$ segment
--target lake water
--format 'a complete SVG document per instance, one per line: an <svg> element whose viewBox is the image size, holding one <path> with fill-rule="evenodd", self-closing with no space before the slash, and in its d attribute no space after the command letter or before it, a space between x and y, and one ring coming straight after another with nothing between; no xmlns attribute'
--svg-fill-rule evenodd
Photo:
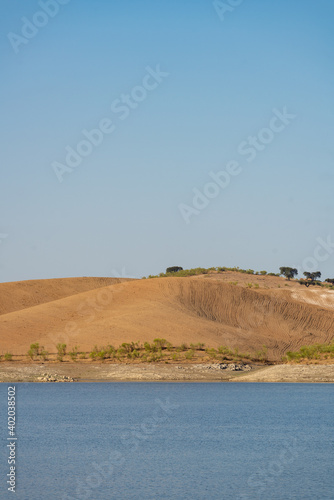
<svg viewBox="0 0 334 500"><path fill-rule="evenodd" d="M15 499L19 500L88 499L181 499L274 499L334 499L334 385L321 384L166 383L165 383L77 383L73 384L16 384L18 424L17 429L17 482ZM7 384L0 384L1 470L0 498L14 498L13 493L7 491L7 417L6 412Z"/></svg>

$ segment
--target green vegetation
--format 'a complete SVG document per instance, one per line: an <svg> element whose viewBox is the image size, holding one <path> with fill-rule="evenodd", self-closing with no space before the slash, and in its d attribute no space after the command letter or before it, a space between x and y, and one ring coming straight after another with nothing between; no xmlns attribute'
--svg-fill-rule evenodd
<svg viewBox="0 0 334 500"><path fill-rule="evenodd" d="M113 346L109 344L106 347L102 346L99 348L96 344L89 354L89 358L93 360L97 359L103 361L107 359L113 358L120 359L122 355L129 355L135 349L131 349L131 344L124 343L116 350ZM82 360L82 356L81 357Z"/></svg>
<svg viewBox="0 0 334 500"><path fill-rule="evenodd" d="M280 274L284 276L289 280L294 278L298 273L298 271L296 268L286 267L280 267Z"/></svg>
<svg viewBox="0 0 334 500"><path fill-rule="evenodd" d="M203 343L198 343L196 344L190 343L190 348L193 350L203 351L205 346L205 344Z"/></svg>
<svg viewBox="0 0 334 500"><path fill-rule="evenodd" d="M183 268L178 266L171 266L173 267L169 267L166 269L166 273L173 273L181 271L183 271Z"/></svg>
<svg viewBox="0 0 334 500"><path fill-rule="evenodd" d="M97 353L99 350L96 344L93 349L89 354L89 356L92 360L96 359L97 355Z"/></svg>
<svg viewBox="0 0 334 500"><path fill-rule="evenodd" d="M238 267L229 268L227 267L216 267L204 268L198 267L200 268L187 269L185 270L176 266L174 267L167 268L165 273L161 273L158 275L149 275L148 278L153 279L151 278L175 277L185 277L213 273L222 273L226 271L245 273L254 275L260 273L256 273L251 269L245 270ZM266 273L266 271L261 271L261 273Z"/></svg>
<svg viewBox="0 0 334 500"><path fill-rule="evenodd" d="M71 356L72 361L76 361L77 357L79 353L78 351L79 347L78 346L74 346L70 352L69 351L70 358Z"/></svg>
<svg viewBox="0 0 334 500"><path fill-rule="evenodd" d="M268 362L268 351L267 347L263 345L261 349L252 353L241 353L237 347L233 349L226 346L222 345L217 348L209 347L205 347L205 344L200 342L187 344L183 343L178 346L174 346L164 338L155 338L152 343L148 342L141 343L137 342L123 343L117 348L109 344L101 347L95 346L89 353L79 352L79 347L75 346L66 354L66 344L57 344L57 361L63 361L65 355L75 362L78 357L83 360L87 358L87 354L92 361L127 362L162 362L166 363L187 361L204 362L241 362L250 361L263 363ZM329 344L316 344L309 346L304 346L295 352L289 350L282 359L283 362L294 361L299 362L303 360L316 360L334 358L334 340ZM28 355L33 361L37 361L48 353L36 342L29 347ZM13 355L7 352L6 354L0 357L7 361L12 361Z"/></svg>
<svg viewBox="0 0 334 500"><path fill-rule="evenodd" d="M321 272L317 271L318 272L304 272L303 274L307 280L315 281L320 279L321 275Z"/></svg>
<svg viewBox="0 0 334 500"><path fill-rule="evenodd" d="M330 342L332 343L326 344L318 344L303 346L297 351L288 351L285 356L282 357L282 361L286 362L287 361L296 361L298 362L304 360L316 360L323 359L334 358L334 341Z"/></svg>
<svg viewBox="0 0 334 500"><path fill-rule="evenodd" d="M154 339L154 343L155 343L157 347L162 349L166 348L167 340L162 338L156 338Z"/></svg>
<svg viewBox="0 0 334 500"><path fill-rule="evenodd" d="M4 357L5 361L12 361L12 359L13 355L11 353L7 352L4 354Z"/></svg>
<svg viewBox="0 0 334 500"><path fill-rule="evenodd" d="M41 357L43 361L45 361L49 359L49 355L48 351L44 350L44 347L40 352L40 357Z"/></svg>
<svg viewBox="0 0 334 500"><path fill-rule="evenodd" d="M28 351L27 355L33 360L34 358L39 356L39 344L38 342L30 345L30 349Z"/></svg>
<svg viewBox="0 0 334 500"><path fill-rule="evenodd" d="M268 361L267 351L267 347L263 345L262 349L256 352L254 357L252 358L253 360L262 361Z"/></svg>
<svg viewBox="0 0 334 500"><path fill-rule="evenodd" d="M32 360L41 358L44 361L48 359L49 352L44 349L44 346L40 346L38 342L37 342L30 345L30 349L28 350L27 355Z"/></svg>
<svg viewBox="0 0 334 500"><path fill-rule="evenodd" d="M208 362L215 360L217 362L229 361L234 362L246 360L261 361L266 361L266 350L259 351L253 354L248 354L240 353L237 348L231 349L225 346L219 346L218 349L207 347L201 342L188 344L184 343L178 346L174 346L164 338L156 338L151 342L139 343L139 341L128 343L124 342L117 348L109 344L106 346L99 346L95 345L90 352L79 352L79 346L75 346L68 352L66 352L66 344L57 343L57 353L56 360L63 361L65 357L75 362L79 359L104 362L107 360L110 362L162 362L166 363L187 361ZM48 354L37 342L30 346L28 354L33 361L37 361ZM11 355L7 353L6 361L12 359Z"/></svg>
<svg viewBox="0 0 334 500"><path fill-rule="evenodd" d="M62 362L64 357L66 354L66 344L58 343L56 347L57 349L57 357L58 361Z"/></svg>
<svg viewBox="0 0 334 500"><path fill-rule="evenodd" d="M295 268L285 266L281 267L279 273L268 272L264 270L259 271L255 271L251 269L242 269L237 266L233 267L219 266L220 267L201 268L201 267L189 269L184 269L178 266L174 266L166 269L166 272L158 275L149 275L148 279L170 277L186 277L212 273L219 274L223 273L227 271L258 276L269 276L278 277L283 276L290 280L295 278L298 274L298 270ZM313 285L325 286L317 280L322 275L318 270L317 272L311 273L305 272L306 279L299 280L300 284L308 286ZM327 288L334 289L334 278L329 278L325 280L328 284ZM235 285L239 282L235 281L228 283ZM146 277L141 278L146 280Z"/></svg>
<svg viewBox="0 0 334 500"><path fill-rule="evenodd" d="M321 272L319 271L311 273L312 272L304 272L303 274L305 277L305 279L298 280L301 285L305 285L307 287L311 286L309 285L315 286L313 285L323 286L321 282L319 280L321 276Z"/></svg>

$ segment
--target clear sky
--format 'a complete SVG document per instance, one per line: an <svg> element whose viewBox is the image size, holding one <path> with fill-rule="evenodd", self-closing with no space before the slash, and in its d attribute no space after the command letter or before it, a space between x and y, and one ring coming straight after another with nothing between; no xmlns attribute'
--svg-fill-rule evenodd
<svg viewBox="0 0 334 500"><path fill-rule="evenodd" d="M334 277L333 172L334 140L334 60L333 0L223 0L215 4L210 0L2 0L0 6L1 120L0 281L77 276L103 276L122 275L139 277L164 271L167 266L197 267L232 266L277 272L281 265L322 271L324 277Z"/></svg>

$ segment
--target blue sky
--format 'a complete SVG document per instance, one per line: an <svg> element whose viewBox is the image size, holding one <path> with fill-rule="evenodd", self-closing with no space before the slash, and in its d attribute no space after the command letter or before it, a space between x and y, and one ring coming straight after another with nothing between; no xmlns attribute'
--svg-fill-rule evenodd
<svg viewBox="0 0 334 500"><path fill-rule="evenodd" d="M185 267L234 266L277 272L280 266L296 266L302 271L317 267L325 277L334 277L333 172L334 135L333 68L334 36L332 26L334 4L330 0L308 1L222 0L218 14L212 1L102 0L23 1L1 1L0 15L2 73L1 82L1 120L0 281L77 276L110 276L115 274L139 277L164 271L167 266L178 265ZM209 174L225 171L229 162L237 162L239 175L231 175L227 186L212 189L216 196L203 200L201 210L193 204L194 192L202 194L212 180ZM105 119L113 131L97 136L98 146L88 142L82 131L96 129ZM88 153L74 169L66 161L66 148ZM270 129L275 112L284 113L284 107L291 119ZM241 153L255 137L255 159ZM56 175L55 161L67 169ZM114 111L121 105L126 106L127 112ZM153 77L159 70L164 76Z"/></svg>

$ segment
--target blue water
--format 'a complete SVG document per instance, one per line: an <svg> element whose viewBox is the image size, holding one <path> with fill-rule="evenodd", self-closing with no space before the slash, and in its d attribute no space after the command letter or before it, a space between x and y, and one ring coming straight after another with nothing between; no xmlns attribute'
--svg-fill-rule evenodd
<svg viewBox="0 0 334 500"><path fill-rule="evenodd" d="M78 383L74 384L17 384L18 439L16 500L91 499L236 499L240 500L257 499L334 499L334 386L326 384L154 383ZM13 494L7 491L6 408L7 384L0 384L0 433L1 437L0 470L0 498L14 498Z"/></svg>

